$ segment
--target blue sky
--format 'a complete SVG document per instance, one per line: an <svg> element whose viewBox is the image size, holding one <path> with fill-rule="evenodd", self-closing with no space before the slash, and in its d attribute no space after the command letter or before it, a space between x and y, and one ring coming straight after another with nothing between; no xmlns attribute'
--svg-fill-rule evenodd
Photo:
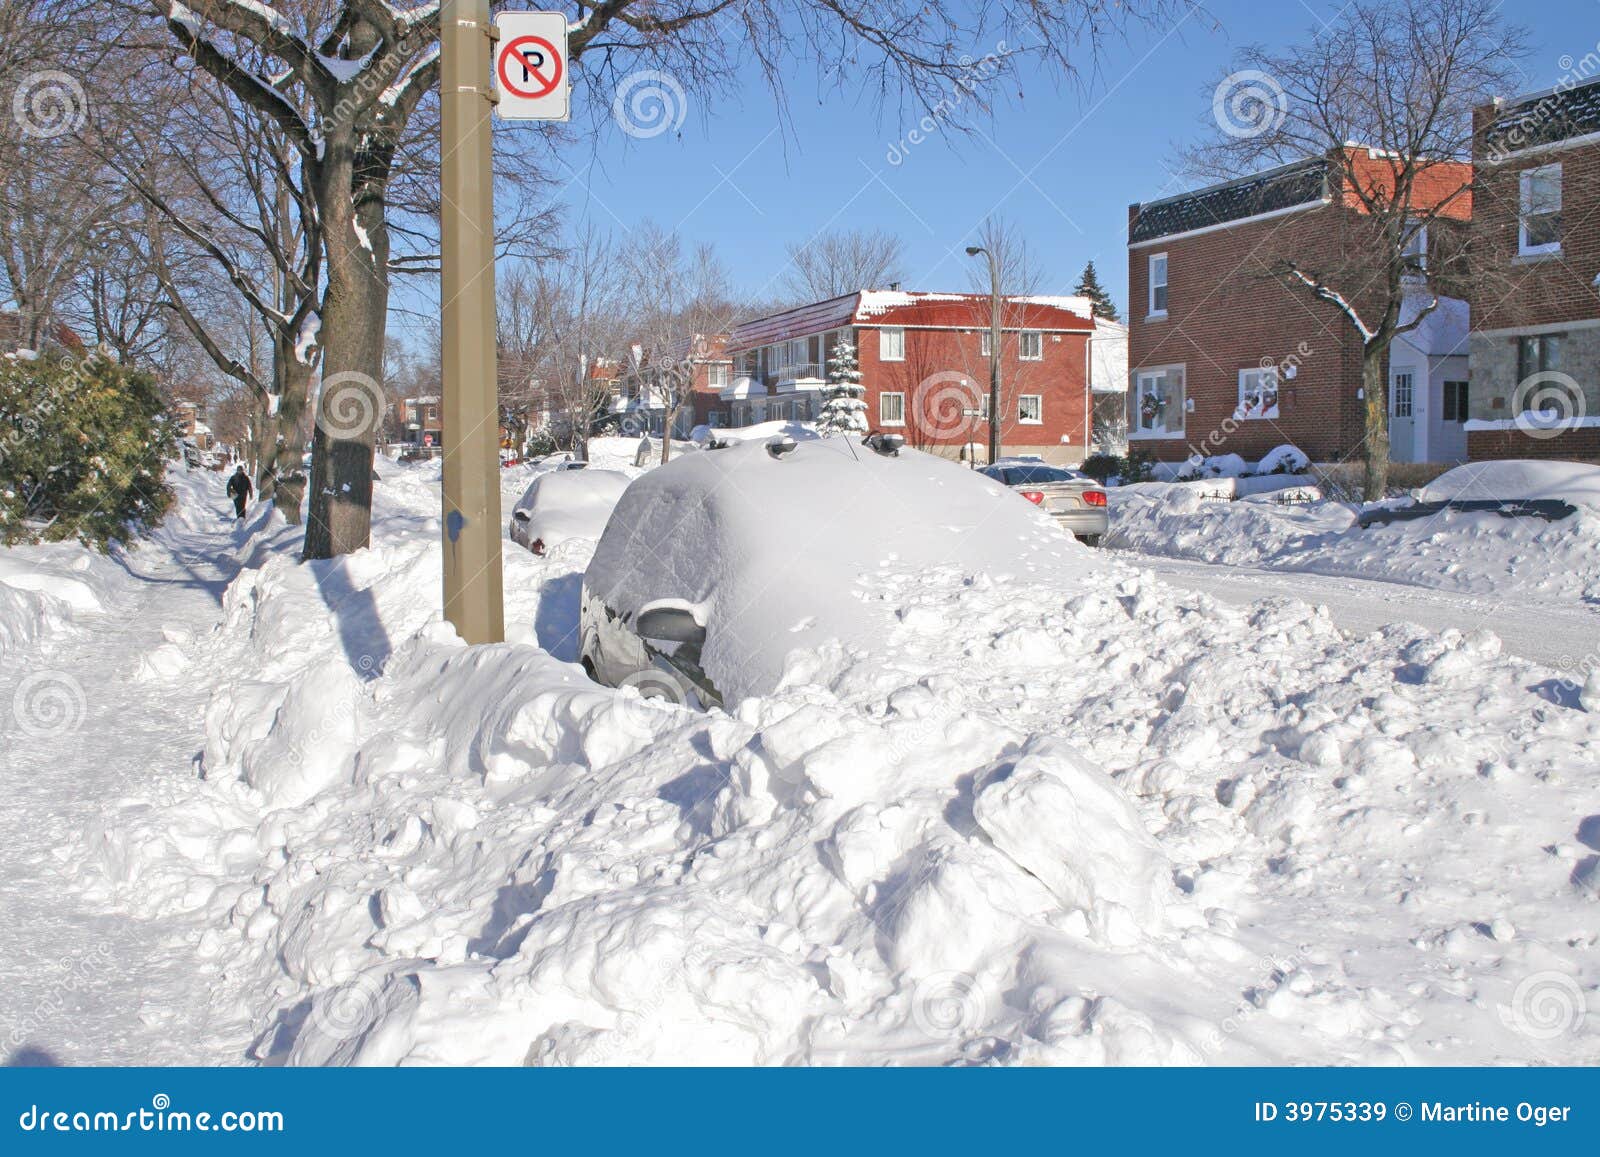
<svg viewBox="0 0 1600 1157"><path fill-rule="evenodd" d="M813 70L797 70L789 91L790 130L780 130L772 101L756 79L743 99L706 103L689 94L680 127L646 138L631 138L609 122L601 138L564 150L572 166L564 196L574 215L620 231L649 216L692 241L715 241L742 293L755 294L785 264L785 246L832 224L881 228L901 235L908 251L907 288L966 289L971 259L960 252L985 214L995 212L1024 228L1049 292L1069 292L1085 262L1092 259L1123 310L1126 306L1126 205L1181 190L1186 182L1171 169L1178 145L1199 138L1210 115L1210 88L1238 48L1251 42L1277 46L1299 39L1342 6L1328 0L1211 0L1206 16L1191 17L1179 27L1142 31L1106 48L1096 73L1062 86L1035 74L1003 87L1010 95L968 135L944 130L909 148L906 133L915 123L850 91L819 93ZM1533 34L1524 92L1552 85L1563 75L1563 56L1581 58L1600 42L1600 4L1595 0L1541 0L1506 6ZM981 58L994 45L976 45L971 55Z"/></svg>

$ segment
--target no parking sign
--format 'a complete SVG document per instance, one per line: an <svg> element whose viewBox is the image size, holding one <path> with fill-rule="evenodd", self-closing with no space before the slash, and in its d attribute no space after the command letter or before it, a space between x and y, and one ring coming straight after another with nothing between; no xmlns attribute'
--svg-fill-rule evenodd
<svg viewBox="0 0 1600 1157"><path fill-rule="evenodd" d="M499 35L494 54L494 85L498 95L497 112L502 119L567 120L569 115L568 55L568 30L566 14L558 12L501 12L494 18Z"/></svg>

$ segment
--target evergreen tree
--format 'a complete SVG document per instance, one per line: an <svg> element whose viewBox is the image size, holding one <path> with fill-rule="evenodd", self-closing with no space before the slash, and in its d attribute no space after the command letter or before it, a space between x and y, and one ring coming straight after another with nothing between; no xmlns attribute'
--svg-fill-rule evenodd
<svg viewBox="0 0 1600 1157"><path fill-rule="evenodd" d="M854 343L842 339L832 348L827 367L827 387L824 393L824 403L818 421L818 429L824 435L862 433L868 432L863 384Z"/></svg>
<svg viewBox="0 0 1600 1157"><path fill-rule="evenodd" d="M103 548L153 528L170 506L174 496L164 479L166 459L176 450L175 430L159 390L150 375L123 367L98 350L85 360L8 356L0 359L0 543L77 540Z"/></svg>
<svg viewBox="0 0 1600 1157"><path fill-rule="evenodd" d="M1120 321L1119 314L1112 298L1099 281L1093 260L1086 265L1074 292L1078 295L1090 298L1093 303L1093 312L1095 316L1112 321Z"/></svg>

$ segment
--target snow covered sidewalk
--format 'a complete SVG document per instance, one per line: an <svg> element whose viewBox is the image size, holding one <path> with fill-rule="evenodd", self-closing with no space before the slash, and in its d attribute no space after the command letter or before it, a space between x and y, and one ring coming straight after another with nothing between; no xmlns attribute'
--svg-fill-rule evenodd
<svg viewBox="0 0 1600 1157"><path fill-rule="evenodd" d="M154 540L120 557L126 572L78 547L64 545L4 552L7 576L22 587L0 586L0 598L9 598L12 645L0 670L4 747L0 770L0 1034L0 1057L12 1064L169 1064L238 1062L248 1019L230 1026L213 1022L205 996L216 979L194 956L200 929L176 915L129 919L70 886L83 866L69 850L84 834L118 818L129 797L167 800L193 790L209 683L186 671L186 655L219 619L222 593L240 567L235 552L245 539L227 515L220 484L211 476L176 474L181 506Z"/></svg>

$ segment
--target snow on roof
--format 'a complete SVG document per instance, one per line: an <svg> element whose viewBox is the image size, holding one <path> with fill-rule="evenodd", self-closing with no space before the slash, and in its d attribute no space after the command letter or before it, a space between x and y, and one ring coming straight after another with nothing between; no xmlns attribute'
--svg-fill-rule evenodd
<svg viewBox="0 0 1600 1157"><path fill-rule="evenodd" d="M1465 300L1441 296L1437 306L1416 329L1399 338L1427 356L1466 355L1470 325L1470 306ZM1409 295L1402 301L1401 324L1409 324L1431 299L1430 295L1419 293Z"/></svg>
<svg viewBox="0 0 1600 1157"><path fill-rule="evenodd" d="M885 290L866 290L817 302L741 324L734 329L726 346L731 351L742 351L784 340L810 336L850 325L884 324L936 328L980 328L987 325L989 298L986 294ZM1005 328L1086 331L1093 318L1092 301L1080 296L1031 294L1006 296Z"/></svg>

